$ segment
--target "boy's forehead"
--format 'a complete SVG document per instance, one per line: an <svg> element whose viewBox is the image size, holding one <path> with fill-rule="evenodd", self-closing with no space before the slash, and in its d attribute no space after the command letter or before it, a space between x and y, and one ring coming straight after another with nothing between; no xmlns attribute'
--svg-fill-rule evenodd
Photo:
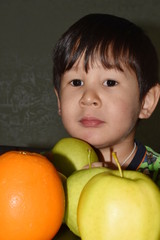
<svg viewBox="0 0 160 240"><path fill-rule="evenodd" d="M71 61L72 63L72 59L76 59L72 66L75 70L78 68L85 68L86 71L88 71L90 67L91 68L95 67L102 66L105 68L115 68L119 69L123 70L123 68L121 69L121 68L124 63L125 66L124 59L130 58L129 57L128 53L124 52L120 50L118 54L116 53L117 54L114 53L113 44L110 43L106 48L102 48L102 46L101 45L97 45L94 49L88 51L88 48L89 46L83 49L83 51L79 54L78 58L76 57L77 53L75 50L75 47L74 49L68 60L68 67L70 64Z"/></svg>
<svg viewBox="0 0 160 240"><path fill-rule="evenodd" d="M85 71L87 74L90 69L96 68L107 70L112 69L125 74L126 75L128 75L128 73L133 75L137 78L135 70L130 66L127 60L129 58L129 54L128 51L124 52L119 51L119 55L118 56L114 54L113 46L111 43L102 53L100 45L92 51L88 53L86 49L84 49L82 53L80 55L75 61L72 66L69 67L64 73L68 71L75 71L73 72L81 71ZM72 56L70 56L70 59L68 64L70 64L70 60L72 63L72 57L74 60L74 56L75 52L73 50L72 52Z"/></svg>
<svg viewBox="0 0 160 240"><path fill-rule="evenodd" d="M107 68L103 63L101 60L101 58L99 54L92 55L91 54L88 58L86 63L85 54L84 52L76 61L71 68L73 71L77 71L80 70L88 72L90 69L95 68L102 68L107 69ZM112 67L109 68L112 69L110 68L115 69L116 69L116 67L114 63L113 57L110 55L108 60L107 60ZM123 66L122 69L123 71Z"/></svg>
<svg viewBox="0 0 160 240"><path fill-rule="evenodd" d="M88 56L86 61L86 52L83 52L81 56L77 59L75 63L73 64L72 69L76 71L80 69L82 70L86 70L86 64L87 66L87 71L92 68L104 67L105 69L103 62L102 64L101 58L99 53L95 53L91 55L89 57ZM107 61L111 63L110 64L114 65L113 62L113 58L110 53Z"/></svg>
<svg viewBox="0 0 160 240"><path fill-rule="evenodd" d="M90 57L88 61L88 66L86 71L85 64L85 54L82 55L82 56L77 59L79 60L77 60L69 71L72 71L77 72L82 71L89 72L90 69L99 69L101 71L103 69L107 71L108 70L114 70L118 72L122 73L127 76L130 75L134 76L137 79L135 72L128 66L126 64L122 63L121 64L121 69L118 69L113 63L113 67L109 68L105 67L98 56L94 58L92 58ZM111 57L111 62L113 62L113 60Z"/></svg>

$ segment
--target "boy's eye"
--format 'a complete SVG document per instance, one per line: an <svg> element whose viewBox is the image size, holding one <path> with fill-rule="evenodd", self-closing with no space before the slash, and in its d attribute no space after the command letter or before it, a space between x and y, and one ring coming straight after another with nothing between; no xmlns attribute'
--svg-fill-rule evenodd
<svg viewBox="0 0 160 240"><path fill-rule="evenodd" d="M84 84L82 80L78 79L75 79L71 81L71 85L77 87L78 86L82 86Z"/></svg>
<svg viewBox="0 0 160 240"><path fill-rule="evenodd" d="M110 80L106 80L104 83L105 86L112 87L116 86L118 84L117 81L109 79Z"/></svg>

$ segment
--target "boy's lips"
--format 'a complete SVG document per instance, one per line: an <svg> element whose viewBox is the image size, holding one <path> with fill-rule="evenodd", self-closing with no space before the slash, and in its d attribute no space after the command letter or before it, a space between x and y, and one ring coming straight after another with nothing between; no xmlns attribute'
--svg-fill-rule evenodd
<svg viewBox="0 0 160 240"><path fill-rule="evenodd" d="M97 118L91 117L85 117L81 119L80 122L84 127L97 127L103 124L105 122Z"/></svg>

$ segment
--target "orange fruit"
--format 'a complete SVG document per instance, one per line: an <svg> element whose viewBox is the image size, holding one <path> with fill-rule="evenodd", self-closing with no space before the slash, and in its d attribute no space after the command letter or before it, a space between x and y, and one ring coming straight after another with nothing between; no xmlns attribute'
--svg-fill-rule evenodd
<svg viewBox="0 0 160 240"><path fill-rule="evenodd" d="M62 223L65 209L65 197L62 183L58 173L52 163L45 157L39 154L26 152L14 151L10 151L0 156L0 240L51 240L57 233Z"/></svg>

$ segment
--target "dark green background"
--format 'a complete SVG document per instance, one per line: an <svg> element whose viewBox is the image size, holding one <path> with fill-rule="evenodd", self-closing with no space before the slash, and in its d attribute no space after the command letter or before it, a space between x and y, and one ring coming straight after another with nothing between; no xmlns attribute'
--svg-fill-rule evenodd
<svg viewBox="0 0 160 240"><path fill-rule="evenodd" d="M57 113L57 108L56 99L53 92L52 77L52 49L57 40L60 36L71 24L84 15L95 12L108 13L127 18L144 28L151 38L155 45L160 57L160 0L155 0L151 1L147 0L80 0L38 0L0 0L0 145L36 147L50 148L61 138L67 135L61 123L61 121ZM158 151L160 151L160 123L160 104L151 118L142 122L139 127L137 135L138 139Z"/></svg>

